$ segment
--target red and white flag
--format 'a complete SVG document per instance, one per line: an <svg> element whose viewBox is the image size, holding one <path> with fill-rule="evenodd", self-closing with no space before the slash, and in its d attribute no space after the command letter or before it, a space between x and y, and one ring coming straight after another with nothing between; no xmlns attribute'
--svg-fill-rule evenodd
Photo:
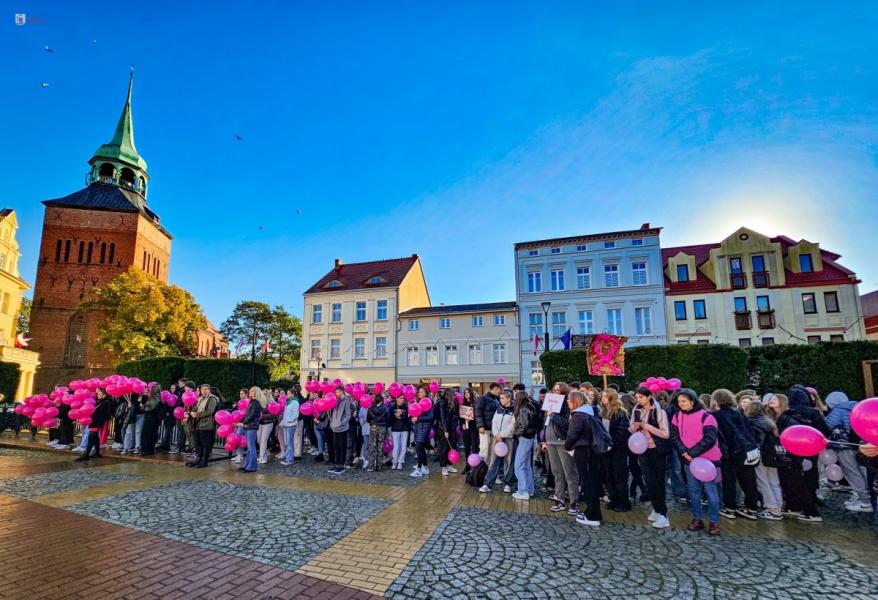
<svg viewBox="0 0 878 600"><path fill-rule="evenodd" d="M533 342L533 353L535 356L538 352L540 343L541 343L541 339L539 335L535 334Z"/></svg>

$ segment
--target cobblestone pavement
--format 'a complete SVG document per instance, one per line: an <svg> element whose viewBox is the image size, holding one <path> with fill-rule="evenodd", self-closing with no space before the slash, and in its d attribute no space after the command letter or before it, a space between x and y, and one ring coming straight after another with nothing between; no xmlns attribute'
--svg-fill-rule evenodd
<svg viewBox="0 0 878 600"><path fill-rule="evenodd" d="M349 481L353 483L360 483L412 487L424 482L424 478L413 478L409 476L414 464L412 460L411 467L401 470L393 470L388 467L382 467L381 471L371 472L366 469L358 468L346 469L344 474L335 475L328 472L332 465L325 462L317 462L309 455L295 461L293 465L284 466L275 460L258 466L258 470L267 474L282 475L320 479L328 479Z"/></svg>
<svg viewBox="0 0 878 600"><path fill-rule="evenodd" d="M20 448L16 448L0 447L0 457L5 458L45 458L47 454L44 452L36 450L31 450Z"/></svg>
<svg viewBox="0 0 878 600"><path fill-rule="evenodd" d="M207 481L184 481L177 483L125 493L86 503L69 506L68 510L179 541L292 570L297 568L344 537L386 507L390 503L379 499L276 489L269 487L244 485Z"/></svg>
<svg viewBox="0 0 878 600"><path fill-rule="evenodd" d="M0 480L0 493L6 494L25 499L32 499L46 495L79 490L101 485L138 479L136 475L125 473L116 473L100 471L95 469L78 469L21 477L16 477Z"/></svg>
<svg viewBox="0 0 878 600"><path fill-rule="evenodd" d="M582 527L569 520L458 507L450 513L386 593L391 598L431 599L436 598L548 598L724 598L753 599L828 598L878 598L878 570L855 564L829 548L818 545L723 536L716 539L678 529L659 531L644 526L607 524L597 528Z"/></svg>

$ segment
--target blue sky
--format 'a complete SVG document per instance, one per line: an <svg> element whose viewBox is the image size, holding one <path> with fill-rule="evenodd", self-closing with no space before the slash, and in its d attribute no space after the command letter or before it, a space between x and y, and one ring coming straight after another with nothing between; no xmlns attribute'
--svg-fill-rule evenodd
<svg viewBox="0 0 878 600"><path fill-rule="evenodd" d="M111 5L21 1L7 3L0 27L0 107L7 120L0 141L0 203L19 212L22 275L33 283L43 209L40 200L66 195L82 187L89 157L111 137L123 101L130 63L136 64L134 111L136 143L152 175L149 203L174 236L170 280L191 290L217 324L244 298L282 304L301 315L302 292L341 258L347 262L421 254L434 304L514 299L513 242L632 228L648 221L664 227L663 245L715 242L744 224L767 234L809 239L843 255L841 263L860 274L862 293L878 288L875 236L878 217L878 16L873 3L754 3L665 3L327 2L322 3L158 2ZM16 11L42 22L15 27Z"/></svg>

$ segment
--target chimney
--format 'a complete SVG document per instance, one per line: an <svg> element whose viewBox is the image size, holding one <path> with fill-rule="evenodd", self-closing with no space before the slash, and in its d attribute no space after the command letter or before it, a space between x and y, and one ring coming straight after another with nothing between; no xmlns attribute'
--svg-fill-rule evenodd
<svg viewBox="0 0 878 600"><path fill-rule="evenodd" d="M336 258L335 261L335 269L339 269L343 264L343 263L342 259Z"/></svg>
<svg viewBox="0 0 878 600"><path fill-rule="evenodd" d="M640 229L643 230L649 230L650 228L650 223L648 222L643 224L642 225Z"/></svg>

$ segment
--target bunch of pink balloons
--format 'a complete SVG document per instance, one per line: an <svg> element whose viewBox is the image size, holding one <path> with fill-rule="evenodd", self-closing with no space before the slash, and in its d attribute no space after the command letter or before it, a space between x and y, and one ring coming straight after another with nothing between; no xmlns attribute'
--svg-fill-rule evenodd
<svg viewBox="0 0 878 600"><path fill-rule="evenodd" d="M176 395L171 392L167 390L161 390L160 394L162 401L166 403L168 406L173 407L176 405L177 399Z"/></svg>
<svg viewBox="0 0 878 600"><path fill-rule="evenodd" d="M637 387L646 387L654 394L660 391L675 391L681 387L681 381L676 378L667 379L664 377L648 377L646 380L639 383Z"/></svg>

